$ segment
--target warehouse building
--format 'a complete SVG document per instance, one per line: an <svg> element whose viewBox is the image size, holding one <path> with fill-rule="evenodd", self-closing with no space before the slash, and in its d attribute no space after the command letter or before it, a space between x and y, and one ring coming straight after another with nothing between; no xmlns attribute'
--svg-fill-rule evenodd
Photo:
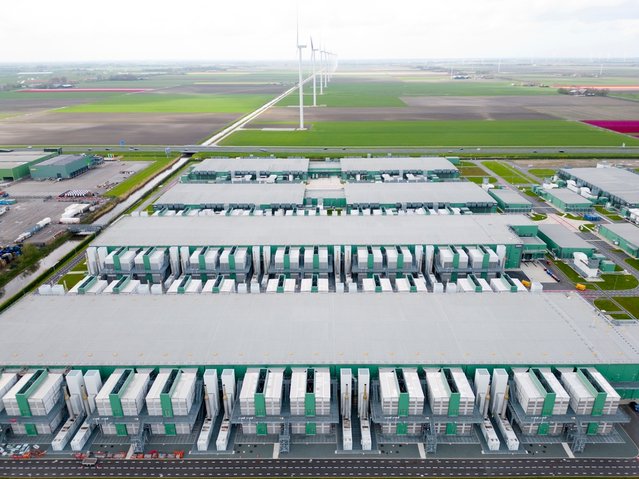
<svg viewBox="0 0 639 479"><path fill-rule="evenodd" d="M60 150L56 149L46 149L44 150L12 151L10 152L0 152L0 180L5 181L14 181L29 176L30 172L30 167L46 160L53 158L58 155Z"/></svg>
<svg viewBox="0 0 639 479"><path fill-rule="evenodd" d="M327 209L344 209L348 212L361 212L373 214L391 213L396 214L398 209L409 210L420 210L425 214L446 214L487 213L496 211L496 201L480 187L470 182L366 183L351 183L321 190L309 189L302 183L287 183L267 184L249 183L189 184L185 183L177 184L159 198L154 207L157 211L165 210L178 211L186 209L210 209L217 212L226 209L257 211L257 214L268 214L278 210L282 214L309 214L318 211L322 214L327 214ZM193 211L189 214L197 214Z"/></svg>
<svg viewBox="0 0 639 479"><path fill-rule="evenodd" d="M308 179L309 160L305 158L210 158L204 160L199 164L191 169L189 173L183 177L181 181L196 182L264 182L268 183L291 182L300 182Z"/></svg>
<svg viewBox="0 0 639 479"><path fill-rule="evenodd" d="M497 202L498 207L505 213L528 213L532 211L532 202L527 199L517 192L509 188L502 188L498 189L492 188L487 191Z"/></svg>
<svg viewBox="0 0 639 479"><path fill-rule="evenodd" d="M639 258L639 228L633 224L629 223L610 223L610 224L601 224L598 229L600 235L623 250L629 255L635 258Z"/></svg>
<svg viewBox="0 0 639 479"><path fill-rule="evenodd" d="M162 195L154 205L156 209L182 210L186 208L195 209L207 209L220 210L226 208L248 209L253 208L303 208L304 204L305 187L302 183L270 184L266 185L260 184L186 184L182 183L176 185Z"/></svg>
<svg viewBox="0 0 639 479"><path fill-rule="evenodd" d="M393 207L420 207L436 209L443 207L461 208L480 213L496 212L497 201L479 186L471 182L423 182L419 183L348 183L344 186L345 204L351 207L368 207L372 206Z"/></svg>
<svg viewBox="0 0 639 479"><path fill-rule="evenodd" d="M212 158L203 160L200 164L192 168L188 174L182 177L182 182L260 182L265 183L298 182L320 178L337 178L350 182L417 182L446 180L459 178L459 171L450 159L438 157L418 157L343 158L334 160L310 161L306 158Z"/></svg>
<svg viewBox="0 0 639 479"><path fill-rule="evenodd" d="M556 257L564 259L573 258L573 253L578 252L583 253L590 257L595 253L596 249L592 244L583 239L576 233L559 224L539 224L538 236L547 244L548 250L553 253Z"/></svg>
<svg viewBox="0 0 639 479"><path fill-rule="evenodd" d="M91 168L97 165L101 160L94 156L90 155L60 155L54 157L30 166L30 173L32 178L37 180L58 179L68 179L76 177L86 172Z"/></svg>
<svg viewBox="0 0 639 479"><path fill-rule="evenodd" d="M544 199L560 210L567 213L584 213L590 211L592 208L592 202L579 194L567 188L554 188L552 189L542 188L537 191Z"/></svg>
<svg viewBox="0 0 639 479"><path fill-rule="evenodd" d="M363 279L388 278L423 275L429 283L454 281L460 276L472 275L487 279L519 267L522 259L529 251L523 239L537 235L537 225L525 216L516 215L430 216L411 215L357 216L281 216L277 217L217 216L168 217L124 217L97 238L86 251L90 274L113 280L126 276L150 284L164 283L168 278L190 276L213 286L220 276L241 283L261 282L281 277L312 280L329 279L331 288L340 287L338 283L354 283L362 286ZM94 285L80 282L75 286L81 290Z"/></svg>
<svg viewBox="0 0 639 479"><path fill-rule="evenodd" d="M351 182L357 182L361 181L368 182L400 182L407 181L411 182L426 181L437 181L441 179L450 179L459 177L459 170L449 159L440 157L422 157L418 158L404 157L381 157L377 158L340 158L341 179Z"/></svg>
<svg viewBox="0 0 639 479"><path fill-rule="evenodd" d="M241 441L265 442L260 436L279 443L281 454L298 444L339 442L349 435L337 434L337 429L359 430L350 450L366 450L380 445L424 442L428 452L436 452L438 444L479 444L478 428L492 421L512 448L518 449L518 439L547 436L544 441L566 442L577 452L592 442L623 442L616 426L631 419L618 408L621 401L639 398L636 383L639 378L638 327L628 326L609 334L610 325L575 293L523 295L326 295L128 296L28 296L6 311L0 319L6 343L0 352L0 364L6 369L0 380L12 389L3 395L4 411L0 412L0 424L22 433L27 424L45 424L59 412L63 421L77 404L76 429L63 439L80 451L91 436L125 435L137 451L143 451L148 435L187 437L196 411L208 418L197 427L199 451L232 449L234 430L242 432ZM27 417L19 407L25 397L34 414ZM298 338L312 327L312 346ZM36 426L34 442L46 441ZM22 442L30 442L23 434L17 434ZM528 371L528 381L519 371Z"/></svg>
<svg viewBox="0 0 639 479"><path fill-rule="evenodd" d="M573 180L578 187L587 187L592 195L611 203L618 208L624 207L633 208L639 207L639 176L633 172L622 168L610 167L594 167L589 168L568 168L559 170L559 176L568 180Z"/></svg>

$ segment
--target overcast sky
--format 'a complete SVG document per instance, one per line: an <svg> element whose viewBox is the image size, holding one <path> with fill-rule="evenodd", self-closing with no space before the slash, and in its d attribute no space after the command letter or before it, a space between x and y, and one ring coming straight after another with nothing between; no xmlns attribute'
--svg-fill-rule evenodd
<svg viewBox="0 0 639 479"><path fill-rule="evenodd" d="M639 57L639 0L321 0L307 1L299 0L300 31L305 43L311 34L318 43L320 39L343 59L485 57L546 57L557 56L602 57ZM2 7L0 34L0 62L112 60L290 60L295 58L295 36L296 0L182 0L178 1L140 0L31 0L11 3Z"/></svg>

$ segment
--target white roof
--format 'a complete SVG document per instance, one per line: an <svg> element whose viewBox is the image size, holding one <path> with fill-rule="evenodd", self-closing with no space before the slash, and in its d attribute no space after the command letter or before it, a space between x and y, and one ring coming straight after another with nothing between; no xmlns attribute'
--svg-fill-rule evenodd
<svg viewBox="0 0 639 479"><path fill-rule="evenodd" d="M369 216L259 216L123 217L103 232L92 242L91 246L226 246L281 245L398 245L428 244L437 245L464 244L523 244L522 239L511 229L510 225L524 226L536 224L523 215L509 215L487 214L483 215L463 215L435 216L419 215L403 216L391 215Z"/></svg>
<svg viewBox="0 0 639 479"><path fill-rule="evenodd" d="M450 396L449 389L445 384L443 373L441 370L426 370L426 378L427 384L430 388L432 392L433 399L438 398L447 398Z"/></svg>
<svg viewBox="0 0 639 479"><path fill-rule="evenodd" d="M108 397L111 393L117 382L124 371L123 369L116 370L109 376L96 396L96 399L102 399Z"/></svg>
<svg viewBox="0 0 639 479"><path fill-rule="evenodd" d="M519 204L532 205L532 202L526 198L518 192L510 188L503 188L497 189L492 187L489 191L490 195L498 198L502 201L507 204Z"/></svg>
<svg viewBox="0 0 639 479"><path fill-rule="evenodd" d="M16 376L16 373L1 373L0 376L0 391L4 388L10 383L15 380ZM2 397L0 397L0 402L2 399Z"/></svg>
<svg viewBox="0 0 639 479"><path fill-rule="evenodd" d="M606 379L604 378L602 374L593 368L587 368L592 376L598 383L606 392L607 396L613 398L620 399L619 395Z"/></svg>
<svg viewBox="0 0 639 479"><path fill-rule="evenodd" d="M225 183L215 184L179 183L167 191L156 201L155 205L189 205L194 206L205 205L252 204L256 205L269 204L291 204L300 205L304 203L305 185L301 183L279 183L273 184L251 183Z"/></svg>
<svg viewBox="0 0 639 479"><path fill-rule="evenodd" d="M549 194L549 195L554 197L567 204L591 204L592 202L586 198L571 190L567 188L552 188L550 189L544 188L545 193Z"/></svg>
<svg viewBox="0 0 639 479"><path fill-rule="evenodd" d="M20 390L30 379L34 373L27 373L21 377L9 390L3 397L2 399L10 399L15 398L16 395Z"/></svg>
<svg viewBox="0 0 639 479"><path fill-rule="evenodd" d="M305 158L256 158L210 158L204 160L193 168L193 172L224 172L238 171L281 172L308 172L309 159Z"/></svg>
<svg viewBox="0 0 639 479"><path fill-rule="evenodd" d="M243 381L242 386L240 393L240 399L252 399L255 393L259 377L259 368L251 368L246 371Z"/></svg>
<svg viewBox="0 0 639 479"><path fill-rule="evenodd" d="M306 368L296 368L292 370L290 390L290 400L303 399L305 396L306 390L306 386L307 372Z"/></svg>
<svg viewBox="0 0 639 479"><path fill-rule="evenodd" d="M419 399L424 400L424 392L421 385L416 369L412 368L403 368L403 372L410 400Z"/></svg>
<svg viewBox="0 0 639 479"><path fill-rule="evenodd" d="M608 224L602 224L601 227L606 229L612 232L635 246L639 246L639 227L631 223L610 223Z"/></svg>
<svg viewBox="0 0 639 479"><path fill-rule="evenodd" d="M464 372L460 368L456 368L452 370L452 375L455 381L458 390L462 398L475 398L474 394L467 378Z"/></svg>
<svg viewBox="0 0 639 479"><path fill-rule="evenodd" d="M284 369L282 368L271 368L268 373L266 385L264 395L266 399L276 399L281 398L282 394L282 390Z"/></svg>
<svg viewBox="0 0 639 479"><path fill-rule="evenodd" d="M157 375L146 396L146 400L155 399L159 398L163 388L169 378L170 373L170 369L165 370L161 370Z"/></svg>
<svg viewBox="0 0 639 479"><path fill-rule="evenodd" d="M560 224L547 223L547 224L539 224L539 232L546 236L560 247L565 248L595 249L595 246L582 238L575 232Z"/></svg>
<svg viewBox="0 0 639 479"><path fill-rule="evenodd" d="M399 391L396 378L394 369L388 369L384 368L379 370L379 374L380 392L383 398L395 399L399 398Z"/></svg>
<svg viewBox="0 0 639 479"><path fill-rule="evenodd" d="M518 371L514 373L514 375L516 381L517 387L521 389L525 396L529 399L540 399L544 397L544 393L540 390L530 376L531 373L528 371Z"/></svg>
<svg viewBox="0 0 639 479"><path fill-rule="evenodd" d="M575 395L577 399L584 398L595 398L590 391L582 381L576 372L562 372L562 378L566 383L570 385L573 390L573 394Z"/></svg>
<svg viewBox="0 0 639 479"><path fill-rule="evenodd" d="M432 171L458 171L457 167L451 163L448 159L440 157L379 157L377 158L344 158L340 159L340 163L342 172L359 171L372 171L381 172L403 170Z"/></svg>
<svg viewBox="0 0 639 479"><path fill-rule="evenodd" d="M562 172L595 187L604 192L617 197L630 204L639 204L639 175L625 169L613 167L607 168L573 168L559 170Z"/></svg>
<svg viewBox="0 0 639 479"><path fill-rule="evenodd" d="M496 200L479 186L471 182L429 182L407 183L346 183L344 187L345 196L347 204L368 204L372 203L383 204L408 203L469 204L476 203L496 205Z"/></svg>
<svg viewBox="0 0 639 479"><path fill-rule="evenodd" d="M34 400L41 399L49 393L51 389L57 385L55 384L60 382L62 378L62 374L53 373L49 373L46 378L42 381L37 389L33 393L29 398Z"/></svg>
<svg viewBox="0 0 639 479"><path fill-rule="evenodd" d="M425 364L639 364L639 325L613 326L597 314L592 306L575 293L438 295L434 294L316 294L293 293L278 295L108 295L26 296L0 315L0 327L5 342L0 350L0 364L7 366L41 365L56 366L147 365L151 366L198 365L253 365L266 363L277 366L306 364L327 365L356 364L368 365ZM310 330L313 334L313 342L300 341ZM430 311L425 323L423 311ZM135 318L135 327L131 327L131 318Z"/></svg>
<svg viewBox="0 0 639 479"><path fill-rule="evenodd" d="M150 373L146 372L137 372L129 383L127 388L121 396L121 399L137 399L141 390L144 389L149 379Z"/></svg>
<svg viewBox="0 0 639 479"><path fill-rule="evenodd" d="M194 371L188 371L182 370L182 373L179 378L173 394L172 399L185 399L189 396L190 391L197 379L197 373Z"/></svg>
<svg viewBox="0 0 639 479"><path fill-rule="evenodd" d="M547 382L556 394L556 398L569 399L570 396L557 378L550 370L546 369L542 369L541 372Z"/></svg>

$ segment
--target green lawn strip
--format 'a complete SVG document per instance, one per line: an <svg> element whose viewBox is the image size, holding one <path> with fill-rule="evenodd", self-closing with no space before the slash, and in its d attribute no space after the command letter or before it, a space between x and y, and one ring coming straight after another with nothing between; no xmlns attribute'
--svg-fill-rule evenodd
<svg viewBox="0 0 639 479"><path fill-rule="evenodd" d="M610 315L613 319L622 320L627 320L634 319L629 314L625 313L611 313Z"/></svg>
<svg viewBox="0 0 639 479"><path fill-rule="evenodd" d="M628 258L624 261L631 266L636 269L639 269L639 259L635 258Z"/></svg>
<svg viewBox="0 0 639 479"><path fill-rule="evenodd" d="M601 311L606 311L606 313L613 312L620 312L622 311L621 307L612 300L603 298L599 298L594 301L594 305Z"/></svg>
<svg viewBox="0 0 639 479"><path fill-rule="evenodd" d="M81 262L77 264L74 268L72 268L71 272L87 272L87 264L86 259Z"/></svg>
<svg viewBox="0 0 639 479"><path fill-rule="evenodd" d="M57 111L61 113L239 113L252 111L270 100L273 96L261 94L185 94L153 93L138 93L134 94L120 95L96 102L70 106Z"/></svg>
<svg viewBox="0 0 639 479"><path fill-rule="evenodd" d="M484 161L482 164L487 168L508 182L515 185L535 183L537 182L524 176L520 173L505 163L498 161Z"/></svg>
<svg viewBox="0 0 639 479"><path fill-rule="evenodd" d="M563 213L561 216L564 218L572 220L580 221L583 220L583 217L581 216L568 213Z"/></svg>
<svg viewBox="0 0 639 479"><path fill-rule="evenodd" d="M87 273L71 272L63 276L56 284L65 285L67 291L74 287L78 283L85 277Z"/></svg>
<svg viewBox="0 0 639 479"><path fill-rule="evenodd" d="M522 190L524 194L530 197L534 198L541 199L539 195L535 193L532 189L527 188L527 189Z"/></svg>
<svg viewBox="0 0 639 479"><path fill-rule="evenodd" d="M459 167L460 175L463 176L483 176L481 175L487 176L487 173L481 167L474 165L472 166L463 166Z"/></svg>
<svg viewBox="0 0 639 479"><path fill-rule="evenodd" d="M606 217L612 221L622 221L623 217L613 212L609 211L602 205L595 205L594 208L597 212Z"/></svg>
<svg viewBox="0 0 639 479"><path fill-rule="evenodd" d="M418 146L461 147L521 146L554 146L558 147L579 146L617 146L624 142L629 145L639 145L639 139L630 139L615 133L598 129L581 123L558 120L528 120L506 121L459 120L455 121L351 121L318 122L307 124L308 129L303 131L287 131L241 130L228 137L221 143L225 146L283 146L318 147L341 146L387 147ZM516 174L524 178L520 172Z"/></svg>
<svg viewBox="0 0 639 479"><path fill-rule="evenodd" d="M157 158L154 162L142 170L136 173L105 193L105 196L120 198L124 198L141 187L162 171L170 167L176 160L175 158Z"/></svg>
<svg viewBox="0 0 639 479"><path fill-rule="evenodd" d="M488 178L488 182L491 184L496 184L497 180L493 177L491 177L487 175L486 175L482 177L468 177L464 176L463 178L464 178L469 181L480 185L484 183L485 178Z"/></svg>
<svg viewBox="0 0 639 479"><path fill-rule="evenodd" d="M633 289L639 286L639 281L634 275L628 274L603 274L599 277L605 281L595 283L601 290L624 290Z"/></svg>
<svg viewBox="0 0 639 479"><path fill-rule="evenodd" d="M562 261L558 260L553 260L552 262L554 266L561 270L566 277L571 281L576 284L576 283L580 283L585 285L587 289L595 289L593 285L586 283L584 278L583 278L571 267L566 263Z"/></svg>
<svg viewBox="0 0 639 479"><path fill-rule="evenodd" d="M545 214L536 213L532 213L531 212L530 217L533 221L539 221L543 220L547 218L547 215Z"/></svg>
<svg viewBox="0 0 639 479"><path fill-rule="evenodd" d="M529 169L528 172L529 173L538 177L539 178L545 178L553 176L556 174L557 170L553 169L541 168L532 168L534 169Z"/></svg>
<svg viewBox="0 0 639 479"><path fill-rule="evenodd" d="M613 299L627 311L634 319L639 319L639 297L633 296L635 297L613 297Z"/></svg>

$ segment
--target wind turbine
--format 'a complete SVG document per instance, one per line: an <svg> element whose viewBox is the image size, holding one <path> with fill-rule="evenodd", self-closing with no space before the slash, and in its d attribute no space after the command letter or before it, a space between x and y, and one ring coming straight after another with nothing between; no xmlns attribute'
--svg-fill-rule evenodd
<svg viewBox="0 0 639 479"><path fill-rule="evenodd" d="M316 97L317 93L316 78L316 66L315 59L316 61L315 52L318 50L314 48L312 37L310 39L311 53L312 67L313 89L313 107L317 107Z"/></svg>
<svg viewBox="0 0 639 479"><path fill-rule="evenodd" d="M297 25L296 44L298 51L298 78L299 82L298 86L299 94L299 122L300 120L299 129L304 131L304 103L303 92L302 69L302 51L307 45L300 44L299 37L299 19L298 17Z"/></svg>
<svg viewBox="0 0 639 479"><path fill-rule="evenodd" d="M328 52L324 50L320 53L322 53L324 66L324 87L326 88L328 85Z"/></svg>

